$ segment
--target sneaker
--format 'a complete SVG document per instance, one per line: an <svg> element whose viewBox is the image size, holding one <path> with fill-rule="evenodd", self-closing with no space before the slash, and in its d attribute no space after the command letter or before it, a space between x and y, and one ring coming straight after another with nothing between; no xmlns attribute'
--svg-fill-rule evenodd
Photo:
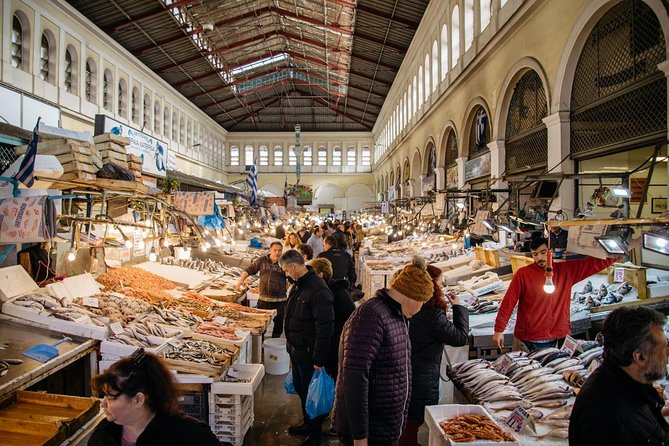
<svg viewBox="0 0 669 446"><path fill-rule="evenodd" d="M289 427L288 430L289 434L294 435L307 435L309 432L309 427L307 423L303 422L299 423L301 424L294 425Z"/></svg>
<svg viewBox="0 0 669 446"><path fill-rule="evenodd" d="M330 427L327 432L328 435L333 437L337 437L338 435L334 427Z"/></svg>

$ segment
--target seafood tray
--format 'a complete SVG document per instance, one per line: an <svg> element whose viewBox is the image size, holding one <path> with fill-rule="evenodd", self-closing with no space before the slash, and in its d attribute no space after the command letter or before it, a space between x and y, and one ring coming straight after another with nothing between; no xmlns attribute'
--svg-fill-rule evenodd
<svg viewBox="0 0 669 446"><path fill-rule="evenodd" d="M237 329L235 329L235 334L241 339L237 340L233 340L202 333L196 333L200 339L214 341L221 341L231 343L239 346L239 356L236 361L241 364L249 362L251 360L252 340L250 332Z"/></svg>
<svg viewBox="0 0 669 446"><path fill-rule="evenodd" d="M429 439L429 446L440 446L438 445L453 446L467 444L479 446L492 446L499 445L503 446L520 445L519 441L514 435L510 434L514 441L502 441L498 442L492 441L475 441L463 443L458 443L445 436L439 422L463 415L481 415L487 417L497 425L490 413L482 406L476 405L438 405L436 406L427 406L426 411L425 422L429 429L430 434Z"/></svg>
<svg viewBox="0 0 669 446"><path fill-rule="evenodd" d="M221 382L216 382L211 384L211 394L219 394L253 395L263 379L265 373L263 364L233 364L226 373ZM231 382L237 380L240 382Z"/></svg>
<svg viewBox="0 0 669 446"><path fill-rule="evenodd" d="M68 437L72 435L99 412L99 400L92 398L85 398L25 391L17 391L12 397L4 401L0 411L0 445L20 445L24 446L41 445L54 445L59 444Z"/></svg>
<svg viewBox="0 0 669 446"><path fill-rule="evenodd" d="M239 355L239 346L219 340L214 341L202 339L199 335L193 334L190 338L184 339L174 340L168 343L168 348L161 352L169 368L183 374L201 376L203 379L212 378L217 381L225 372L233 361L237 359ZM205 348L198 347L203 343L210 344ZM197 350L197 354L193 353Z"/></svg>
<svg viewBox="0 0 669 446"><path fill-rule="evenodd" d="M113 358L118 359L123 357L132 355L140 346L136 345L130 345L115 341L114 342L113 335L111 339L103 340L100 345L100 352L104 358L108 360ZM146 351L158 354L167 349L169 341L176 338L165 338L154 336L147 336L146 341L146 347L143 347Z"/></svg>

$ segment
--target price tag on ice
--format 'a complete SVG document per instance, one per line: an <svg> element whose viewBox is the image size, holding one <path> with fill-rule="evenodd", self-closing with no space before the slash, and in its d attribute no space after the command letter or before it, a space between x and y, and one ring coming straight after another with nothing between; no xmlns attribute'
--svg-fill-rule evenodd
<svg viewBox="0 0 669 446"><path fill-rule="evenodd" d="M506 375L507 372L509 368L514 362L508 354L506 354L502 356L500 364L497 370L500 373Z"/></svg>
<svg viewBox="0 0 669 446"><path fill-rule="evenodd" d="M83 297L83 305L89 307L99 308L99 302L98 298L92 297Z"/></svg>
<svg viewBox="0 0 669 446"><path fill-rule="evenodd" d="M510 428L517 433L519 432L527 425L531 422L531 417L529 413L521 407L519 405L509 416L504 422Z"/></svg>
<svg viewBox="0 0 669 446"><path fill-rule="evenodd" d="M227 323L227 318L221 316L216 316L213 321L219 324L224 325Z"/></svg>
<svg viewBox="0 0 669 446"><path fill-rule="evenodd" d="M624 268L614 268L614 272L613 276L614 280L614 283L622 283L624 280L625 271Z"/></svg>
<svg viewBox="0 0 669 446"><path fill-rule="evenodd" d="M110 324L110 328L112 332L116 335L118 335L124 333L125 329L123 327L120 322L115 322Z"/></svg>
<svg viewBox="0 0 669 446"><path fill-rule="evenodd" d="M579 345L577 340L576 340L570 336L566 336L565 340L561 348L561 351L568 353L570 357L573 356L574 353Z"/></svg>

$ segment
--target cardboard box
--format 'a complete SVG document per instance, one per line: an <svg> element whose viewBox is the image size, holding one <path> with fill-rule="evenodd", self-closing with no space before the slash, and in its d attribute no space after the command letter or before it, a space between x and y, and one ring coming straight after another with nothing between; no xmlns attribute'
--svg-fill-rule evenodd
<svg viewBox="0 0 669 446"><path fill-rule="evenodd" d="M621 268L624 270L624 280L637 289L639 299L645 299L649 297L648 292L646 276L646 268L640 266L623 264L619 263L615 263L608 268L609 283L614 283L614 273L616 269Z"/></svg>
<svg viewBox="0 0 669 446"><path fill-rule="evenodd" d="M128 138L113 134L109 133L105 133L92 137L95 144L101 143L112 142L119 145L126 146L130 144L130 142Z"/></svg>

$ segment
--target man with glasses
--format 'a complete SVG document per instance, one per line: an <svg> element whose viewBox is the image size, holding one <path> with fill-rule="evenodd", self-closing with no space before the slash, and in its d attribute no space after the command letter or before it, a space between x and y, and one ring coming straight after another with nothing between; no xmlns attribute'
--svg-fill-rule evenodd
<svg viewBox="0 0 669 446"><path fill-rule="evenodd" d="M570 303L571 289L574 284L602 270L618 260L618 258L608 259L597 259L592 257L553 264L553 280L555 291L547 294L543 288L546 281L545 270L547 262L548 242L546 238L533 239L530 246L534 263L519 269L515 274L501 303L494 326L493 345L503 349L504 337L503 333L514 309L518 303L516 323L514 333L515 338L523 343L527 350L531 351L542 348L555 347L571 332L570 321Z"/></svg>

